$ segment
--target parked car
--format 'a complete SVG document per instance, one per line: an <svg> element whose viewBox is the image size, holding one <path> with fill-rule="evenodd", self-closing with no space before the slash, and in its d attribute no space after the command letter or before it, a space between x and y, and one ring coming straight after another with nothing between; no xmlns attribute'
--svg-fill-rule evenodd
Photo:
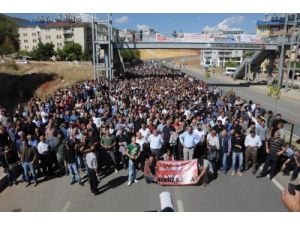
<svg viewBox="0 0 300 225"><path fill-rule="evenodd" d="M4 64L6 62L2 59L0 59L0 64Z"/></svg>
<svg viewBox="0 0 300 225"><path fill-rule="evenodd" d="M225 70L225 75L228 76L232 77L235 72L237 68L233 67L226 67Z"/></svg>
<svg viewBox="0 0 300 225"><path fill-rule="evenodd" d="M28 61L25 59L19 59L21 60L16 60L15 63L18 64L28 64Z"/></svg>

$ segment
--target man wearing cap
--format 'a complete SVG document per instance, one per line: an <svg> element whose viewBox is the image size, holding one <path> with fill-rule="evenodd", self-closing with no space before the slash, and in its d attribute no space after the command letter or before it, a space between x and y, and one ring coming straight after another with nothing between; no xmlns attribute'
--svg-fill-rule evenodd
<svg viewBox="0 0 300 225"><path fill-rule="evenodd" d="M256 136L255 130L251 130L249 135L246 136L245 143L244 143L246 148L245 155L245 162L246 170L249 169L249 157L253 158L252 159L252 173L255 174L257 169L257 153L262 144L260 137L257 134Z"/></svg>

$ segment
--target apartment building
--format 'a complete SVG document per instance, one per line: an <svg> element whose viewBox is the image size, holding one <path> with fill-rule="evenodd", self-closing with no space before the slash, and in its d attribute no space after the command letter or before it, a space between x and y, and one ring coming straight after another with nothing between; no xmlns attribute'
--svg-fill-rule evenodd
<svg viewBox="0 0 300 225"><path fill-rule="evenodd" d="M263 40L263 41L272 42L276 42L276 38L285 34L285 30L284 29L285 25L285 21L287 18L286 29L286 35L291 35L293 32L294 19L294 15L279 16L277 15L266 15L264 19L257 20L256 27L256 34L261 36ZM298 14L296 24L300 26L300 14Z"/></svg>
<svg viewBox="0 0 300 225"><path fill-rule="evenodd" d="M81 45L83 51L90 51L92 47L91 36L91 30L89 25L85 23L75 22L74 23L68 22L27 22L20 25L18 29L19 37L20 50L31 51L38 46L38 43L53 43L55 47L55 50L62 49L65 44L69 42L73 42L77 43Z"/></svg>
<svg viewBox="0 0 300 225"><path fill-rule="evenodd" d="M201 62L201 65L205 67L225 67L226 63L231 61L232 62L236 62L238 66L242 62L243 58L243 50L201 50L200 58Z"/></svg>

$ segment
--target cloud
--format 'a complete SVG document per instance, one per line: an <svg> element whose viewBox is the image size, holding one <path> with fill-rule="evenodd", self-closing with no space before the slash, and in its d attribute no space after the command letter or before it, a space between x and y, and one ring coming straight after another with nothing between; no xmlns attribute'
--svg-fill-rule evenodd
<svg viewBox="0 0 300 225"><path fill-rule="evenodd" d="M115 19L115 23L119 24L123 24L128 22L128 16L123 16Z"/></svg>
<svg viewBox="0 0 300 225"><path fill-rule="evenodd" d="M203 29L203 31L208 32L214 32L222 30L222 31L235 30L241 30L241 28L232 27L232 25L240 23L244 21L245 19L245 17L243 16L235 16L233 17L229 17L225 19L219 23L215 26L205 26Z"/></svg>
<svg viewBox="0 0 300 225"><path fill-rule="evenodd" d="M143 24L140 24L136 25L136 26L138 30L143 30L144 31L149 29L150 27L150 26Z"/></svg>

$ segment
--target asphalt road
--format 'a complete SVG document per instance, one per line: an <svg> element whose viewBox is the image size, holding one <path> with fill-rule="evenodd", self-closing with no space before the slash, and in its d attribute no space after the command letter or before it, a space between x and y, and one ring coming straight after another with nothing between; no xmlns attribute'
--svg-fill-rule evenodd
<svg viewBox="0 0 300 225"><path fill-rule="evenodd" d="M244 87L238 86L234 82L225 80L217 77L217 75L211 77L207 82L213 84L218 84L223 91L229 90L233 88L237 95L247 100L252 100L256 103L260 103L262 107L268 110L272 110L274 113L275 106L274 100L270 97L266 95L266 92L258 88L252 86L248 87ZM283 118L295 123L294 134L300 137L300 102L294 101L290 99L285 99L283 98L278 101L277 106L277 112L281 114ZM193 70L187 69L182 70L188 74L198 78L205 79L203 75L198 72L194 72ZM289 130L289 127L286 126L286 129ZM223 75L218 75L221 76ZM239 81L242 82L244 81Z"/></svg>
<svg viewBox="0 0 300 225"><path fill-rule="evenodd" d="M268 179L256 179L250 172L246 172L243 176L220 175L206 187L198 186L188 186L166 187L155 184L147 184L142 178L138 184L134 184L130 187L127 186L127 171L123 170L116 174L112 174L104 178L98 186L101 194L97 196L90 194L89 185L86 181L84 188L76 184L70 185L70 177L66 177L55 178L39 184L37 187L30 186L26 188L24 183L6 189L0 195L0 211L10 212L11 211L18 212L23 211L42 212L46 211L55 212L65 211L86 212L104 212L108 211L119 212L139 212L156 210L160 210L159 194L163 191L170 191L172 195L174 206L176 211L202 212L207 211L227 211L231 212L246 211L255 212L264 211L286 211L281 201L281 194L279 189ZM142 173L138 172L138 177L141 177Z"/></svg>

